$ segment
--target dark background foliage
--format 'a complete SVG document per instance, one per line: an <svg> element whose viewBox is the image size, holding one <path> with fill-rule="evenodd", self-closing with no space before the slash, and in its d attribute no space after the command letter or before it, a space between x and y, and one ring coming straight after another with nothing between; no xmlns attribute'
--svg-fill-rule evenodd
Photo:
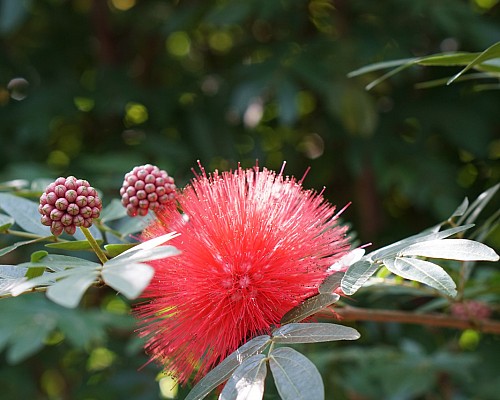
<svg viewBox="0 0 500 400"><path fill-rule="evenodd" d="M340 207L353 202L343 218L352 223L360 241L378 246L417 232L447 217L466 195L471 199L500 180L500 128L498 91L476 91L472 82L424 90L415 89L415 83L457 73L456 69L411 68L367 92L363 89L377 74L348 79L347 72L373 62L458 50L481 51L500 39L500 3L495 0L334 1L266 0L172 1L160 0L0 0L0 181L71 175L87 179L104 193L104 203L117 196L123 175L136 165L149 162L169 171L180 187L189 181L198 159L209 170L256 164L279 170L286 159L286 173L300 177L311 166L304 185L319 190L326 186L325 196ZM330 346L334 351L325 353L319 346L315 361L321 366L328 392L340 399L413 398L437 399L490 398L500 389L486 379L496 372L491 355L500 351L498 338L487 336L468 349L459 332L403 326L365 324L361 329L366 339L355 344ZM130 333L135 323L127 315L129 304L96 288L86 297L84 307L71 317L93 328L79 340L70 340L76 328L56 324L43 351L15 366L1 364L0 382L14 398L71 399L157 398L159 390L154 380L158 369L151 365L137 372L146 359ZM391 308L408 307L403 298L360 298L361 303ZM61 309L34 295L22 301L27 309ZM12 318L17 312L2 303L4 318ZM493 248L499 244L498 233L488 239ZM19 252L11 262L22 261L29 255Z"/></svg>

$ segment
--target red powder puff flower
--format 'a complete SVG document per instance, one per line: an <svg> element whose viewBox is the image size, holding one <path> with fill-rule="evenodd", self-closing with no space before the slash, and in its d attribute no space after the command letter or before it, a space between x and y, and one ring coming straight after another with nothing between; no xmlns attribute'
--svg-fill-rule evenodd
<svg viewBox="0 0 500 400"><path fill-rule="evenodd" d="M141 322L140 334L147 338L146 349L153 359L163 364L168 372L176 376L180 383L185 383L197 368L195 381L246 341L258 334L268 333L273 325L277 325L284 314L307 298L318 293L318 285L332 272L326 270L350 249L344 228L337 225L335 207L326 202L320 194L302 188L302 182L265 169L254 168L245 170L240 168L232 172L214 173L208 176L203 171L177 197L178 204L169 203L157 212L157 220L144 231L144 239L150 239L174 231L181 234L169 242L183 252L179 256L151 262L155 269L155 276L142 296L150 299L135 310Z"/></svg>

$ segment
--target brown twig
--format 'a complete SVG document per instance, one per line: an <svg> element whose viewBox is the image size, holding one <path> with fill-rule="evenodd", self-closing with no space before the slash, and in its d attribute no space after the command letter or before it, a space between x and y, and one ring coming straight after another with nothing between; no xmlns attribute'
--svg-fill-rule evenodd
<svg viewBox="0 0 500 400"><path fill-rule="evenodd" d="M496 334L500 334L500 322L491 319L475 320L465 319L443 314L422 314L411 312L388 310L357 308L357 307L348 306L335 308L335 312L342 321L364 321L387 322L397 322L401 323L425 325L459 329L474 329L483 333ZM331 318L332 314L330 310L325 310L315 315L318 317L327 317Z"/></svg>

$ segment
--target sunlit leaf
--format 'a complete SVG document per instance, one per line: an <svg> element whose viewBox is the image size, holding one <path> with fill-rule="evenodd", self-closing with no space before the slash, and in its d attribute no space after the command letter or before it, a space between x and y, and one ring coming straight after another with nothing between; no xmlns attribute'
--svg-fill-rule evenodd
<svg viewBox="0 0 500 400"><path fill-rule="evenodd" d="M322 379L316 367L310 360L300 353L293 349L288 347L282 347L274 350L269 354L269 361L275 384L279 394L282 400L320 400L324 399L324 387Z"/></svg>
<svg viewBox="0 0 500 400"><path fill-rule="evenodd" d="M65 278L58 281L49 287L46 294L49 299L62 306L69 308L75 308L79 303L86 290L95 282L98 277L99 273L96 269L80 269L72 269L73 273Z"/></svg>
<svg viewBox="0 0 500 400"><path fill-rule="evenodd" d="M127 257L134 253L145 250L151 250L180 235L178 233L172 232L143 242L126 251L123 252L114 259L115 260Z"/></svg>
<svg viewBox="0 0 500 400"><path fill-rule="evenodd" d="M352 295L353 294L362 287L365 282L375 273L380 266L379 264L373 263L367 260L362 259L350 266L343 276L341 283L341 288L344 293L348 295Z"/></svg>
<svg viewBox="0 0 500 400"><path fill-rule="evenodd" d="M146 264L139 263L123 262L124 263L105 264L102 270L102 277L105 283L117 291L121 293L126 297L130 299L134 299L138 297L148 285L154 274L154 268Z"/></svg>
<svg viewBox="0 0 500 400"><path fill-rule="evenodd" d="M256 354L244 360L238 368L234 372L226 384L219 397L219 400L257 400L262 399L264 391L264 385L267 372L267 365L265 361L266 356L262 354Z"/></svg>
<svg viewBox="0 0 500 400"><path fill-rule="evenodd" d="M420 256L434 258L448 259L466 261L498 261L499 257L493 249L479 242L466 239L444 239L440 240L434 240L426 241L414 244L407 247L400 252L400 256Z"/></svg>
<svg viewBox="0 0 500 400"><path fill-rule="evenodd" d="M307 299L299 305L286 313L282 318L280 322L282 325L294 322L298 322L320 311L326 307L338 301L340 296L334 293L321 293L317 295Z"/></svg>
<svg viewBox="0 0 500 400"><path fill-rule="evenodd" d="M467 225L459 226L436 232L433 229L431 232L425 231L394 243L372 252L365 256L366 257L376 261L395 256L402 250L413 244L426 241L443 239L464 231L474 226L472 223Z"/></svg>
<svg viewBox="0 0 500 400"><path fill-rule="evenodd" d="M26 231L32 233L45 237L50 236L51 235L49 227L42 225L40 221L41 216L38 210L38 203L7 193L0 193L0 207L15 220L16 224Z"/></svg>
<svg viewBox="0 0 500 400"><path fill-rule="evenodd" d="M469 203L468 198L465 198L464 200L451 215L450 218L463 216L466 211L469 205Z"/></svg>
<svg viewBox="0 0 500 400"><path fill-rule="evenodd" d="M406 279L421 282L452 297L456 296L457 292L455 283L449 275L439 265L423 260L411 258L401 258L384 260L384 265L393 273Z"/></svg>
<svg viewBox="0 0 500 400"><path fill-rule="evenodd" d="M450 84L463 74L469 70L491 59L500 58L500 42L497 42L485 50L476 57L471 62L466 65L464 69L463 69L448 81L448 84Z"/></svg>
<svg viewBox="0 0 500 400"><path fill-rule="evenodd" d="M270 343L271 339L267 334L253 338L227 357L216 367L203 377L187 396L185 400L200 400L204 398L214 389L229 378L232 373L236 370L243 361L256 354L261 353L266 346Z"/></svg>
<svg viewBox="0 0 500 400"><path fill-rule="evenodd" d="M465 223L470 224L474 222L482 211L493 197L500 187L500 184L497 184L482 193L476 198L457 222L458 225L460 225L465 222Z"/></svg>
<svg viewBox="0 0 500 400"><path fill-rule="evenodd" d="M310 343L343 340L357 340L361 335L353 328L341 325L326 323L290 323L292 324L287 324L275 330L272 335L273 342L280 343Z"/></svg>
<svg viewBox="0 0 500 400"><path fill-rule="evenodd" d="M169 257L174 256L180 254L180 251L174 247L169 245L162 245L154 248L140 249L138 245L131 248L132 251L125 251L120 254L114 259L117 262L123 263L125 259L131 262L143 262L152 261ZM114 263L113 260L109 263Z"/></svg>

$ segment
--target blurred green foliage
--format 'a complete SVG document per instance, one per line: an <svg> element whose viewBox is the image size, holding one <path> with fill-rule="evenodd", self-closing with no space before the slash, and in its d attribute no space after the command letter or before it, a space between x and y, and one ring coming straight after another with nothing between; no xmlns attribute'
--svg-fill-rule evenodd
<svg viewBox="0 0 500 400"><path fill-rule="evenodd" d="M460 69L410 68L366 92L363 87L379 75L374 74L348 80L347 73L370 63L458 50L481 51L500 40L500 3L496 0L390 0L379 2L364 0L280 0L176 0L0 0L0 180L45 178L71 174L86 179L103 191L105 204L116 197L123 175L136 164L155 163L175 177L179 187L188 181L198 158L208 170L256 163L278 170L286 159L286 172L300 177L311 166L304 186L319 189L326 185L325 196L340 207L352 200L353 204L343 216L352 223L361 241L381 245L419 231L448 216L467 194L471 199L500 180L500 120L498 116L498 90L477 93L469 82L417 91L413 84L452 75ZM499 342L491 337L481 338L473 355L460 348L460 333L414 327L366 324L362 351L345 343L329 345L328 357L322 351L324 380L334 385L326 390L340 399L478 398L493 399L500 389L493 381ZM80 343L70 339L73 335L55 322L46 337L36 336L48 346L16 367L5 363L13 357L4 351L0 379L5 398L62 399L158 399L157 369L152 364L137 372L146 360L132 335L134 321L110 316L114 299L97 290L88 296L85 310L67 311L94 331ZM40 296L32 295L20 303L2 300L2 324L24 306L27 312L60 313ZM359 304L407 308L416 305L366 297ZM497 249L500 243L498 230L486 242ZM491 282L500 277L490 269L483 271ZM25 261L28 253L19 253L10 263ZM106 312L97 321L94 309ZM0 335L0 345L9 339ZM412 373L424 369L426 374Z"/></svg>

